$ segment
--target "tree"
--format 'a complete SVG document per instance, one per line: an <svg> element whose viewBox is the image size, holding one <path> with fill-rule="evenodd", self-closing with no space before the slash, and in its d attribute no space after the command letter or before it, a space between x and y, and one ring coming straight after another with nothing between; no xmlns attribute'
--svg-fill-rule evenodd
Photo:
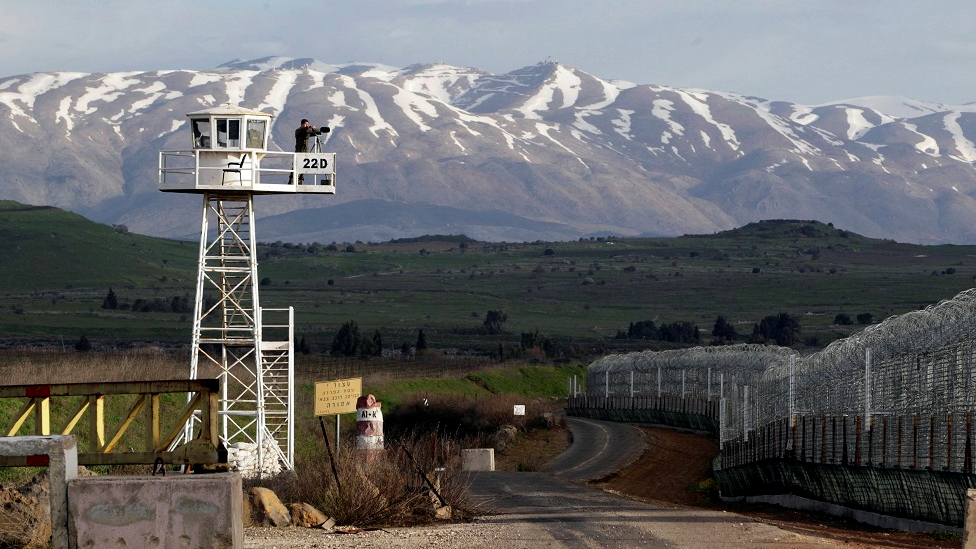
<svg viewBox="0 0 976 549"><path fill-rule="evenodd" d="M871 324L873 321L873 315L870 313L861 313L856 316L858 324Z"/></svg>
<svg viewBox="0 0 976 549"><path fill-rule="evenodd" d="M427 344L425 335L423 329L419 329L416 343L415 347L417 355L422 354L423 351L427 349Z"/></svg>
<svg viewBox="0 0 976 549"><path fill-rule="evenodd" d="M631 339L659 340L660 334L653 320L649 320L647 321L639 321L635 323L630 323L628 331L627 337Z"/></svg>
<svg viewBox="0 0 976 549"><path fill-rule="evenodd" d="M171 299L170 306L171 312L185 314L193 312L191 304L187 296L175 296Z"/></svg>
<svg viewBox="0 0 976 549"><path fill-rule="evenodd" d="M378 329L374 333L372 337L373 353L374 356L382 356L382 340L381 335Z"/></svg>
<svg viewBox="0 0 976 549"><path fill-rule="evenodd" d="M774 340L779 346L790 346L794 344L798 341L801 330L799 321L796 317L784 312L782 312L777 315L772 315L765 317L758 323L754 326L753 335L753 340L760 341L767 341Z"/></svg>
<svg viewBox="0 0 976 549"><path fill-rule="evenodd" d="M849 314L844 313L840 313L835 316L833 323L839 325L850 325L853 323Z"/></svg>
<svg viewBox="0 0 976 549"><path fill-rule="evenodd" d="M80 339L75 343L74 347L77 351L82 352L86 352L92 350L92 346L88 339L87 339L85 335L81 335Z"/></svg>
<svg viewBox="0 0 976 549"><path fill-rule="evenodd" d="M659 340L677 343L696 343L700 342L700 331L696 324L686 321L680 321L669 324L662 324L659 329Z"/></svg>
<svg viewBox="0 0 976 549"><path fill-rule="evenodd" d="M306 355L310 354L311 350L309 346L306 341L303 335L297 346L297 351L301 353Z"/></svg>
<svg viewBox="0 0 976 549"><path fill-rule="evenodd" d="M118 303L117 296L111 287L110 287L107 295L104 299L101 308L106 309L114 310L118 309Z"/></svg>
<svg viewBox="0 0 976 549"><path fill-rule="evenodd" d="M330 354L337 357L344 356L357 356L361 340L358 327L355 321L350 320L342 325L334 338L330 347Z"/></svg>
<svg viewBox="0 0 976 549"><path fill-rule="evenodd" d="M727 321L726 317L719 315L716 320L713 328L712 335L722 341L728 342L735 341L737 337L736 331L733 325Z"/></svg>
<svg viewBox="0 0 976 549"><path fill-rule="evenodd" d="M501 333L503 325L507 320L507 314L502 311L493 311L489 310L486 314L483 324L486 333L490 335L496 335Z"/></svg>

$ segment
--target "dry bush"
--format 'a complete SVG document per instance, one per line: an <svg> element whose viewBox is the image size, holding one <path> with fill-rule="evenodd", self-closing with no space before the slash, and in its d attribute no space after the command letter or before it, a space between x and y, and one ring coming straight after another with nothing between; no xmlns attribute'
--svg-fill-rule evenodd
<svg viewBox="0 0 976 549"><path fill-rule="evenodd" d="M94 354L39 352L8 355L0 362L0 376L3 385L91 383L107 381L136 381L178 379L187 379L189 375L189 357L145 350L117 353L102 353Z"/></svg>
<svg viewBox="0 0 976 549"><path fill-rule="evenodd" d="M386 450L370 456L360 451L343 449L336 462L340 490L337 486L324 445L316 455L297 458L295 472L252 483L273 489L281 500L290 503L309 503L336 520L338 524L351 525L363 528L405 526L429 523L434 519L434 499L420 472L422 471L435 481L435 468L445 468L438 476L440 495L454 511L457 518L469 516L464 477L459 474L460 448L455 441L432 434L387 439Z"/></svg>
<svg viewBox="0 0 976 549"><path fill-rule="evenodd" d="M14 490L5 488L0 493L0 540L0 547L36 548L49 547L49 541L51 534L51 523L47 512L49 503L45 502L39 502L37 498L24 495Z"/></svg>

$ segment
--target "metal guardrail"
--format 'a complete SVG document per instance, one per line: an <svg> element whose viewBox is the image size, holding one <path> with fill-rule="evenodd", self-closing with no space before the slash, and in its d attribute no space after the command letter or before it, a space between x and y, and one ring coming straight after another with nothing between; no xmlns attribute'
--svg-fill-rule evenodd
<svg viewBox="0 0 976 549"><path fill-rule="evenodd" d="M201 163L200 150L179 151L159 151L158 187L162 190L176 191L197 189L197 183L201 178L208 179L211 175L221 182L216 184L202 185L200 189L216 189L240 190L243 182L243 187L259 192L314 192L335 194L335 172L327 176L305 175L303 184L300 184L294 166L295 153L266 151L259 154L261 162L246 161L235 167L226 164L215 166ZM330 161L334 166L335 160L335 153L323 153ZM229 174L229 180L224 182L225 172Z"/></svg>
<svg viewBox="0 0 976 549"><path fill-rule="evenodd" d="M84 424L87 428L86 436L79 436L78 464L87 465L153 464L160 460L166 464L202 464L227 462L226 451L218 439L217 408L219 393L219 380L197 380L117 382L43 385L0 386L0 398L25 400L23 405L4 428L3 436L73 434ZM106 416L107 398L124 396L132 401L121 422L109 431ZM167 449L183 431L184 423L197 414L202 422L198 437L173 449ZM161 413L159 396L170 393L191 394L190 400L177 411ZM62 400L65 422L58 429L52 429L52 400ZM0 457L0 466L22 466L37 465L22 457ZM129 429L142 415L142 440ZM161 420L166 421L168 428L165 432Z"/></svg>

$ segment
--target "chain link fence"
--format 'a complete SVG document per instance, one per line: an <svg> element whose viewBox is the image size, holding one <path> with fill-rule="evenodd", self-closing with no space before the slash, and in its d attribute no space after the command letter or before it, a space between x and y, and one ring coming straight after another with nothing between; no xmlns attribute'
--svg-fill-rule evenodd
<svg viewBox="0 0 976 549"><path fill-rule="evenodd" d="M927 308L891 318L807 356L783 347L744 344L606 356L588 366L587 395L593 397L655 398L667 403L665 396L716 402L723 463L738 465L771 457L788 457L816 463L922 468L954 472L972 472L972 413L976 408L976 288Z"/></svg>

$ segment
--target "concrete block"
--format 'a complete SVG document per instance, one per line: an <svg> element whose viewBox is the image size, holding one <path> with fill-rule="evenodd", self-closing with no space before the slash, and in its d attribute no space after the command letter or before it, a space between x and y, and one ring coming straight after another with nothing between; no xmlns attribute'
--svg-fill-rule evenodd
<svg viewBox="0 0 976 549"><path fill-rule="evenodd" d="M966 491L964 516L963 549L976 549L976 490L971 489Z"/></svg>
<svg viewBox="0 0 976 549"><path fill-rule="evenodd" d="M495 471L494 452L493 448L486 449L466 449L462 450L462 470L469 471Z"/></svg>
<svg viewBox="0 0 976 549"><path fill-rule="evenodd" d="M239 549L243 547L243 497L241 476L237 472L200 475L139 476L112 476L77 478L68 483L71 546L80 548L115 547L141 547L157 549Z"/></svg>
<svg viewBox="0 0 976 549"><path fill-rule="evenodd" d="M68 513L67 482L76 478L78 467L76 438L72 435L50 435L46 436L0 437L0 456L21 456L31 458L25 465L47 465L49 469L50 497L52 529L52 549L65 549L69 548L68 529L69 518ZM46 459L34 460L40 457L46 457Z"/></svg>

